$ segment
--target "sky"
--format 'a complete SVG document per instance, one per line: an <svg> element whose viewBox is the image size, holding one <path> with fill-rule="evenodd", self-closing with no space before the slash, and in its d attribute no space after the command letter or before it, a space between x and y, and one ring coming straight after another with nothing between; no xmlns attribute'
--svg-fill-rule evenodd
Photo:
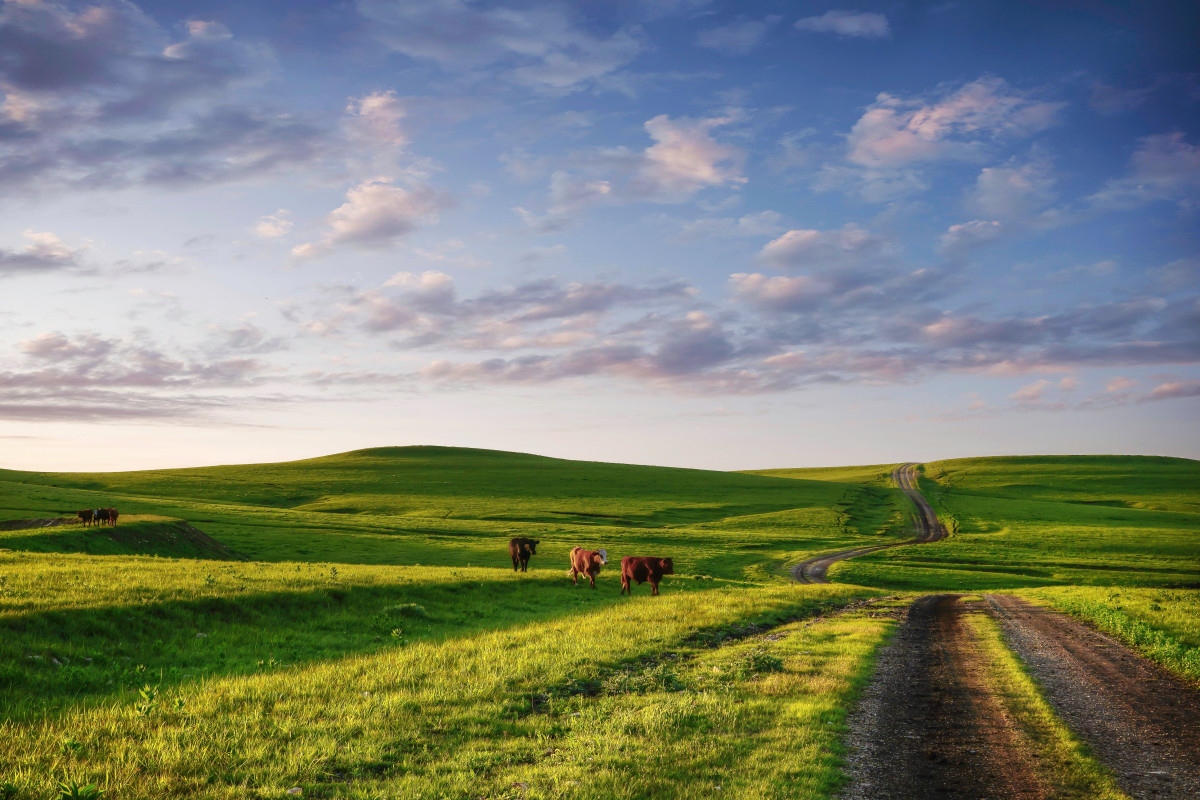
<svg viewBox="0 0 1200 800"><path fill-rule="evenodd" d="M1200 457L1200 4L1189 2L722 2L702 0L576 0L564 3L456 0L209 0L160 2L0 0L0 467L39 470L112 470L289 460L373 446L427 444L495 448L571 458L721 469L875 463L999 454L1120 453Z"/></svg>

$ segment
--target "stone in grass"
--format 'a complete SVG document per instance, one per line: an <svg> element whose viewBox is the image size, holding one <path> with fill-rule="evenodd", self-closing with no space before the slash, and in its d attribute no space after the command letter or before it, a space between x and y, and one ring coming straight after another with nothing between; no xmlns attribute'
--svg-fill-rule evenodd
<svg viewBox="0 0 1200 800"><path fill-rule="evenodd" d="M297 786L298 787L293 787L286 790L285 795L296 796L302 795L303 791L302 788Z"/></svg>

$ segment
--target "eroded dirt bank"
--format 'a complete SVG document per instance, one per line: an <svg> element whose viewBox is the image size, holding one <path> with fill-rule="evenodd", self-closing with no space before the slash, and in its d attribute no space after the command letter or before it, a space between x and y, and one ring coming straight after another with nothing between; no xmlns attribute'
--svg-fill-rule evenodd
<svg viewBox="0 0 1200 800"><path fill-rule="evenodd" d="M1115 772L1121 789L1135 798L1200 799L1200 692L1128 650L1124 645L1060 613L1045 610L1012 596L988 596L988 601L1009 642L1041 685L1045 695L1063 721L1092 748L1099 760Z"/></svg>
<svg viewBox="0 0 1200 800"><path fill-rule="evenodd" d="M962 619L963 609L956 595L932 595L915 600L896 636L880 656L875 677L850 721L850 756L847 768L852 782L842 796L854 800L910 800L917 798L1028 799L1050 797L1050 792L1036 778L1036 767L1003 709L987 688L975 638Z"/></svg>

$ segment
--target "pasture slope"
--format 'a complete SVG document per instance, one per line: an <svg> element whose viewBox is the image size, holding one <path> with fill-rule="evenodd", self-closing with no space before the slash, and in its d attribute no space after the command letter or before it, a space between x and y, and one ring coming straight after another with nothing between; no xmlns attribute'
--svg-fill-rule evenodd
<svg viewBox="0 0 1200 800"><path fill-rule="evenodd" d="M1200 647L1196 621L1196 463L1171 461L1144 482L1140 459L1112 459L1108 467L1072 458L1022 465L994 459L926 465L919 484L955 532L943 541L883 550L829 567L836 584L799 586L789 581L788 567L820 554L910 541L911 505L891 477L895 466L726 473L566 461L519 454L445 448L379 448L292 463L105 474L0 472L0 799L86 796L95 786L106 798L197 797L460 797L464 798L831 797L860 789L861 723L849 729L846 714L869 681L875 693L896 661L922 612L907 610L917 593L1020 590L1032 602L1059 607L1113 633L1185 676ZM1035 732L1015 741L1037 760L1041 784L1120 795L1112 771L1090 754L1045 700L982 599L934 604L967 612L929 617L987 656L970 690L1000 697L1003 713ZM614 562L625 554L673 555L677 572L653 601L645 588L621 599L614 567L602 572L595 591L567 579L567 551L576 545L607 548ZM132 523L126 534L71 525L5 530L4 520L52 520L97 505L116 505ZM528 574L513 574L505 545L513 535L541 540ZM1027 526L1023 503L1035 503L1045 530ZM1058 507L1081 499L1082 520ZM1092 512L1124 514L1110 526ZM1026 469L1018 486L1005 470Z"/></svg>

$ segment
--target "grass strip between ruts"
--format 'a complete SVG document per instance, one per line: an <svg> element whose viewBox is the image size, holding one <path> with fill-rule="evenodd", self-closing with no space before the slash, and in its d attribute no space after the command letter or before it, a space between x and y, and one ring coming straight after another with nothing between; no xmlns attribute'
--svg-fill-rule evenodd
<svg viewBox="0 0 1200 800"><path fill-rule="evenodd" d="M1019 659L1005 643L1000 628L992 618L979 611L963 615L979 645L989 685L1020 733L1022 742L1030 748L1042 781L1051 788L1051 796L1064 799L1073 798L1092 800L1130 800L1117 786L1113 774L1092 756L1088 747L1061 721Z"/></svg>

